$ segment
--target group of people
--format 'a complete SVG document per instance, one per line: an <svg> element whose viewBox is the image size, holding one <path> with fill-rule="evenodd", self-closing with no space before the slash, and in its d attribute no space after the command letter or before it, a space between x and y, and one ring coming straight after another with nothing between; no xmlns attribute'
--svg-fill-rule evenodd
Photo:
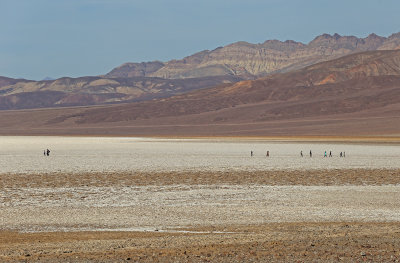
<svg viewBox="0 0 400 263"><path fill-rule="evenodd" d="M345 152L340 152L340 157L345 157ZM333 157L332 151L329 151L329 157ZM324 152L324 157L328 157L327 151ZM303 156L303 152L301 150L300 154L302 158ZM310 149L310 157L312 157L312 152Z"/></svg>
<svg viewBox="0 0 400 263"><path fill-rule="evenodd" d="M312 156L312 151L310 149L310 153L309 154L311 158ZM303 157L303 151L301 151L300 154L301 157Z"/></svg>
<svg viewBox="0 0 400 263"><path fill-rule="evenodd" d="M50 151L51 150L47 149L46 150L45 149L43 153L44 155L45 156L49 156L50 155Z"/></svg>
<svg viewBox="0 0 400 263"><path fill-rule="evenodd" d="M266 152L266 157L269 157L269 151ZM251 158L254 154L254 152L253 151L250 152L251 156Z"/></svg>
<svg viewBox="0 0 400 263"><path fill-rule="evenodd" d="M269 157L270 156L270 152L268 150L266 153L266 157ZM251 149L250 155L252 156L250 157L253 157L254 153Z"/></svg>
<svg viewBox="0 0 400 263"><path fill-rule="evenodd" d="M340 152L340 157L345 157L345 152ZM333 151L329 151L329 157L333 157L332 152ZM270 155L269 151L266 152L266 157L269 157ZM324 152L324 157L328 157L327 151ZM254 153L251 149L250 155L252 156L250 157L253 157ZM313 155L311 150L310 149L309 156L312 157L312 155ZM303 151L300 151L300 156L303 157Z"/></svg>
<svg viewBox="0 0 400 263"><path fill-rule="evenodd" d="M345 157L345 152L340 152L340 157ZM333 157L332 152L333 151L329 151L329 157ZM325 151L324 156L325 157L327 157L327 151Z"/></svg>

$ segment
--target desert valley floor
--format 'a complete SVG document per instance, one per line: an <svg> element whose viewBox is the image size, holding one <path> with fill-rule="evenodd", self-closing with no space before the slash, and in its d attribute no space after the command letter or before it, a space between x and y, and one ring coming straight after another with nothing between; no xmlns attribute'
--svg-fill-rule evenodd
<svg viewBox="0 0 400 263"><path fill-rule="evenodd" d="M213 262L350 261L400 261L400 145L396 142L388 142L276 141L257 139L165 139L135 138L47 137L0 137L0 261L81 262L123 262L128 261L151 262ZM43 156L43 149L51 149L50 156ZM324 151L333 152L333 157L324 157ZM346 153L346 157L340 157L340 152Z"/></svg>

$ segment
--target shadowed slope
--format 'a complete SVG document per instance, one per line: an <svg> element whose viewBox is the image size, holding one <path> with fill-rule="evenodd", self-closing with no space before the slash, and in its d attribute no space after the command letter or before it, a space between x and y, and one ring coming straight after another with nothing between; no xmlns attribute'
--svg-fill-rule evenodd
<svg viewBox="0 0 400 263"><path fill-rule="evenodd" d="M331 61L321 63L293 72L277 74L253 81L244 81L196 91L165 99L120 105L91 108L73 109L51 114L43 112L37 115L43 126L51 129L50 133L95 134L176 135L255 135L259 136L280 135L400 135L400 50L393 51L376 51L354 54ZM13 114L22 119L26 118L24 111ZM6 115L0 115L3 124L7 119ZM36 128L37 135L45 132L40 128ZM17 124L7 120L11 127ZM7 128L0 131L6 133Z"/></svg>
<svg viewBox="0 0 400 263"><path fill-rule="evenodd" d="M216 77L181 79L171 80L167 79L143 77L116 78L92 77L68 78L62 78L55 80L40 81L18 80L0 77L0 110L7 110L52 107L83 106L149 100L157 98L162 98L198 89L215 86L224 83L232 83L241 80L239 77L231 76L216 76Z"/></svg>
<svg viewBox="0 0 400 263"><path fill-rule="evenodd" d="M112 104L150 100L158 98L165 98L199 89L210 88L221 84L234 83L244 79L251 80L270 74L281 72L291 72L312 64L362 51L396 49L400 48L400 34L396 33L386 38L372 34L365 38L324 34L305 44L289 40L284 42L276 40L269 40L259 44L253 44L245 42L238 42L209 51L202 51L180 60L172 60L164 63L159 61L138 63L126 63L114 69L108 74L101 76L70 78L66 77L54 80L33 81L0 77L0 110L28 109L50 107L87 106L91 105ZM366 68L355 69L345 74L358 74L371 75L367 71L374 71L376 75L380 75L379 69L385 72L391 69L371 64ZM343 76L339 71L332 75L326 75L324 79L312 80L314 84L324 84L340 81ZM343 65L337 65L338 69ZM344 65L349 62L343 61Z"/></svg>
<svg viewBox="0 0 400 263"><path fill-rule="evenodd" d="M251 122L262 119L276 119L309 116L317 116L348 112L354 112L397 103L400 96L400 51L375 51L352 55L339 59L314 65L298 71L282 74L276 74L262 79L251 81L244 81L231 85L226 85L181 95L159 101L124 105L108 108L106 112L102 109L85 111L81 116L80 123L128 120L172 116L178 116L220 111L224 109L236 112L232 107L241 107L239 111L246 111L247 107L254 109L258 108L257 112L252 112ZM239 113L232 121L236 121L240 119Z"/></svg>

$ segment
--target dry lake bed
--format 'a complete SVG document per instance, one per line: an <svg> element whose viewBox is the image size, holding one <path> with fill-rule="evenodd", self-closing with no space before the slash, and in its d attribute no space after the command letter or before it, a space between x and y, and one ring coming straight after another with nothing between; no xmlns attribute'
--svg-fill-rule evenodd
<svg viewBox="0 0 400 263"><path fill-rule="evenodd" d="M200 170L218 171L229 170L274 170L331 169L366 168L400 168L400 145L300 142L284 142L244 140L170 139L129 138L75 137L0 137L0 174L8 173L81 172L98 172L145 171L167 171ZM324 158L324 151L332 152L333 158ZM47 149L51 150L49 158L44 157L42 152ZM340 152L345 153L346 158L339 158ZM308 158L311 150L314 158ZM255 155L250 159L250 151ZM265 158L268 150L270 157ZM299 157L302 150L304 157Z"/></svg>
<svg viewBox="0 0 400 263"><path fill-rule="evenodd" d="M400 261L400 146L395 144L311 142L284 142L261 140L203 139L100 138L80 137L0 137L0 261L67 261L71 262L162 261L188 262L299 261ZM333 157L324 157L324 151L332 151ZM48 148L51 156L44 156L42 151ZM346 157L339 157L340 152L345 152Z"/></svg>

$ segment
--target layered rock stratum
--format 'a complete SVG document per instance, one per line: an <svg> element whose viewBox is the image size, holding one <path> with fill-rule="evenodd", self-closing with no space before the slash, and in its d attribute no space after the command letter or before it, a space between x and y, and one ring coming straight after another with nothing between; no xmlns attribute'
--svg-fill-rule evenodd
<svg viewBox="0 0 400 263"><path fill-rule="evenodd" d="M371 135L400 136L400 50L370 51L353 54L333 60L319 63L294 71L283 73L276 73L254 80L247 80L206 89L197 90L163 99L91 108L74 108L59 110L25 111L0 113L0 122L5 125L0 129L0 134L26 134L26 127L33 127L30 132L36 134L48 134L49 129L53 134L92 134L189 136L240 136L335 135L345 136L354 135Z"/></svg>
<svg viewBox="0 0 400 263"><path fill-rule="evenodd" d="M238 42L210 51L206 50L184 58L184 59L165 62L158 62L126 63L114 69L108 74L101 76L70 78L66 77L53 80L32 81L23 79L15 79L0 77L0 110L26 109L114 104L149 100L169 97L201 89L227 84L231 84L243 80L251 80L277 73L291 72L313 64L341 57L349 54L373 50L394 50L400 48L400 32L387 37L382 37L372 34L364 38L359 38L352 36L346 36L323 34L307 44L290 40L283 42L276 40L269 40L259 44L253 44L245 42ZM331 82L335 76L326 76L326 79L320 81Z"/></svg>
<svg viewBox="0 0 400 263"><path fill-rule="evenodd" d="M298 70L286 73L277 73L255 80L248 80L192 92L157 101L152 101L111 107L115 116L112 121L129 120L163 117L180 116L209 113L215 115L215 120L219 122L256 121L327 115L337 113L346 113L372 109L393 104L397 104L400 97L400 49L391 51L372 51L354 54L330 61L320 63ZM79 122L84 123L102 122L107 119L107 112L102 109L93 109L83 113Z"/></svg>
<svg viewBox="0 0 400 263"><path fill-rule="evenodd" d="M167 97L207 87L211 87L225 83L234 83L243 79L235 76L215 76L199 78L181 79L169 79L142 77L111 78L95 76L91 77L70 78L66 77L55 80L41 81L18 80L5 78L0 78L0 110L5 110L43 108L75 106L85 106L103 104L111 104L127 102L141 101Z"/></svg>
<svg viewBox="0 0 400 263"><path fill-rule="evenodd" d="M364 38L358 38L354 36L342 36L338 34L331 35L325 34L318 36L308 44L289 40L283 42L278 40L268 40L260 44L253 44L245 42L239 42L215 49L210 51L206 50L184 58L180 60L172 60L165 63L160 62L138 63L126 63L114 69L105 76L110 77L143 76L151 77L172 78L188 78L221 75L235 75L247 77L252 76L261 76L272 73L279 72L286 72L302 68L309 65L336 58L353 53L376 50L391 50L400 48L400 32L387 37L382 37L375 34L371 34Z"/></svg>

